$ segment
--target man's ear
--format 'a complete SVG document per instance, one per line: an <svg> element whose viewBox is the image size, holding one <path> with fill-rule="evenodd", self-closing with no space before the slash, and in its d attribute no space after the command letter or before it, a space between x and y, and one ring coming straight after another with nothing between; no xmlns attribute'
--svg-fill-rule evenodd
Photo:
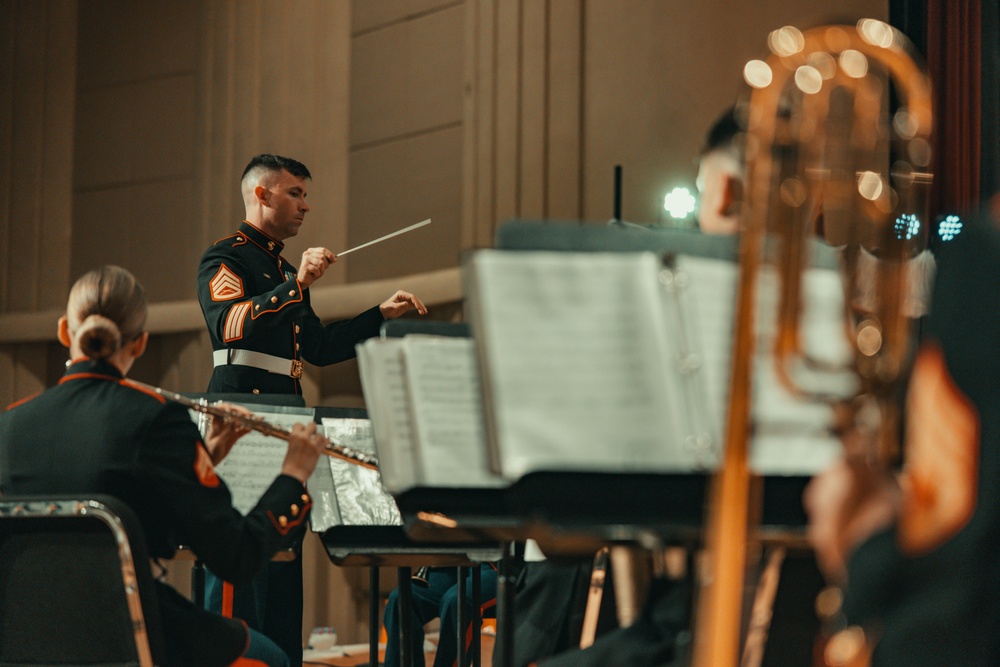
<svg viewBox="0 0 1000 667"><path fill-rule="evenodd" d="M71 339L68 327L68 321L65 315L59 318L57 329L57 337L59 341L64 347L69 348L71 347Z"/></svg>
<svg viewBox="0 0 1000 667"><path fill-rule="evenodd" d="M267 206L269 201L270 195L270 191L265 187L261 185L257 185L254 189L254 193L255 197L260 204Z"/></svg>

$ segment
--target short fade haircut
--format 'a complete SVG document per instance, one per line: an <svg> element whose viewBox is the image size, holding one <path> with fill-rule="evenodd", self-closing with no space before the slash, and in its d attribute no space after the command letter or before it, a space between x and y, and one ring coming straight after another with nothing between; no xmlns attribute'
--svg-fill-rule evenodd
<svg viewBox="0 0 1000 667"><path fill-rule="evenodd" d="M296 177L304 179L311 179L311 174L305 165L298 161L293 159L272 154L263 153L252 158L243 171L241 178L241 182L253 171L279 172L283 169Z"/></svg>

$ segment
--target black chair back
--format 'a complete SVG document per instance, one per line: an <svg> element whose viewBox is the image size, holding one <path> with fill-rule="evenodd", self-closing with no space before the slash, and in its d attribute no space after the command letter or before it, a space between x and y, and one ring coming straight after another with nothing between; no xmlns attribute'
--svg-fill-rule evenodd
<svg viewBox="0 0 1000 667"><path fill-rule="evenodd" d="M142 667L165 664L165 653L155 590L142 529L131 509L115 497L94 495L86 497L0 496L0 667L19 665L94 665Z"/></svg>

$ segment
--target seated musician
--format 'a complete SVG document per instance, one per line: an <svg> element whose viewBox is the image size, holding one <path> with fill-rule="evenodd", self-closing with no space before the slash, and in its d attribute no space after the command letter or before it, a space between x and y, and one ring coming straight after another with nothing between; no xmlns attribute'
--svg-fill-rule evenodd
<svg viewBox="0 0 1000 667"><path fill-rule="evenodd" d="M457 640L458 598L457 567L427 567L426 581L412 586L412 612L413 642L410 654L416 665L424 665L424 626L435 618L440 618L440 633L433 663L434 667L450 667L455 664L459 650ZM399 667L401 663L399 640L399 605L398 588L391 592L385 609L384 620L387 638L384 662L385 667ZM497 590L497 571L493 565L484 563L480 565L481 600L495 599ZM471 619L472 609L472 574L470 570L465 581L465 619Z"/></svg>
<svg viewBox="0 0 1000 667"><path fill-rule="evenodd" d="M58 320L58 338L70 351L71 361L58 385L10 407L0 418L0 491L5 494L107 494L120 498L134 510L143 527L150 555L155 559L170 558L180 542L191 547L203 562L228 580L247 582L279 551L301 539L312 502L304 485L326 444L313 423L293 427L281 472L245 518L232 507L229 489L213 470L245 431L220 419L213 420L204 441L185 407L132 384L124 377L145 350L149 335L145 328L147 306L143 286L125 269L109 265L82 276L72 287L65 315ZM160 581L157 593L169 665L288 665L288 658L273 642L240 622L203 610Z"/></svg>
<svg viewBox="0 0 1000 667"><path fill-rule="evenodd" d="M810 536L828 578L846 587L843 609L847 621L865 629L873 665L1000 665L1000 571L996 557L997 536L1000 532L1000 501L995 482L1000 472L1000 405L997 394L998 362L993 350L1000 333L1000 308L996 299L1000 276L994 269L1000 261L1000 236L995 221L963 230L938 253L938 272L924 337L914 365L907 396L903 471L898 475L876 472L849 460L838 463L812 481L804 500L810 516Z"/></svg>

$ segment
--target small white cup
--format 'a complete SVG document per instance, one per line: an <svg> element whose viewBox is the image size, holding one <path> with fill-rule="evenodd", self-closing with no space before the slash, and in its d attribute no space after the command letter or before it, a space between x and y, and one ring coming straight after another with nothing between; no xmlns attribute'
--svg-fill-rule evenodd
<svg viewBox="0 0 1000 667"><path fill-rule="evenodd" d="M337 636L335 628L331 627L314 627L308 641L308 648L312 650L319 651L328 650L336 645L337 641Z"/></svg>

